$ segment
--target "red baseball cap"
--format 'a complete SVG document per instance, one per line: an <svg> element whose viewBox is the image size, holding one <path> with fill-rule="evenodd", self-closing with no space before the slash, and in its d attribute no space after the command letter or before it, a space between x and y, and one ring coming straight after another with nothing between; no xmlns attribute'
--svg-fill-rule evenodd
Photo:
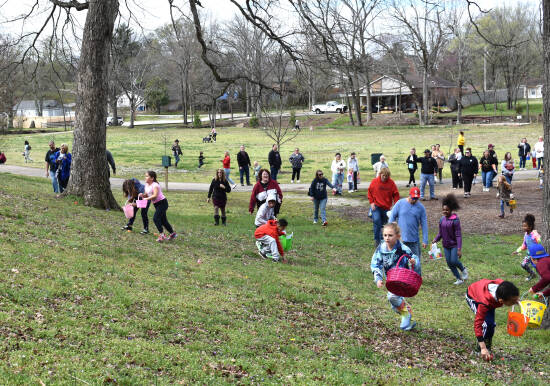
<svg viewBox="0 0 550 386"><path fill-rule="evenodd" d="M409 192L410 197L415 198L420 198L420 191L418 187L412 187Z"/></svg>

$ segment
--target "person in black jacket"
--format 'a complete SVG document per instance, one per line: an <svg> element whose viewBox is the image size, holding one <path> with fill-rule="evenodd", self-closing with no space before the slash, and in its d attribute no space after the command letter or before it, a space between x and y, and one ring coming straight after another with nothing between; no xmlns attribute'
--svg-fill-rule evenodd
<svg viewBox="0 0 550 386"><path fill-rule="evenodd" d="M326 186L328 186L334 190L334 186L323 176L323 172L321 170L317 170L316 175L310 186L308 193L310 197L314 204L314 218L313 222L315 225L318 221L319 215L319 208L321 211L322 226L327 226L326 215L326 209L327 197Z"/></svg>
<svg viewBox="0 0 550 386"><path fill-rule="evenodd" d="M410 187L411 183L415 186L416 186L415 175L415 173L418 167L417 166L417 162L418 158L416 154L416 150L415 148L411 148L410 153L405 162L406 162L408 170L410 175L408 185L407 183L406 187Z"/></svg>
<svg viewBox="0 0 550 386"><path fill-rule="evenodd" d="M214 215L215 225L219 225L220 216L219 215L219 210L221 211L221 215L222 223L225 227L226 223L226 214L225 210L227 199L227 193L231 193L231 188L228 181L225 177L225 173L223 169L217 169L216 176L212 181L209 189L207 203L212 198L214 209Z"/></svg>
<svg viewBox="0 0 550 386"><path fill-rule="evenodd" d="M420 184L421 200L426 201L424 195L426 183L429 183L430 187L430 200L437 200L437 197L435 197L435 177L438 171L438 166L436 160L432 157L432 153L428 148L424 152L424 157L417 157L417 163L421 163L421 179Z"/></svg>
<svg viewBox="0 0 550 386"><path fill-rule="evenodd" d="M277 175L281 168L282 163L280 155L277 144L272 145L272 149L269 153L268 158L269 166L270 164L270 169L271 179L277 181Z"/></svg>
<svg viewBox="0 0 550 386"><path fill-rule="evenodd" d="M479 166L477 158L471 154L471 148L466 148L464 155L459 162L459 176L462 178L464 186L464 197L466 198L471 197L471 190L472 182L477 175Z"/></svg>
<svg viewBox="0 0 550 386"><path fill-rule="evenodd" d="M247 186L251 186L250 181L250 176L249 167L251 166L251 162L248 154L245 150L245 145L240 145L240 151L237 155L237 162L239 167L240 179L241 186L244 186L243 175L246 175L246 180Z"/></svg>
<svg viewBox="0 0 550 386"><path fill-rule="evenodd" d="M529 155L531 151L531 147L527 142L526 138L522 138L521 142L518 145L518 155L520 159L520 161L519 166L520 170L525 170L527 155Z"/></svg>
<svg viewBox="0 0 550 386"><path fill-rule="evenodd" d="M453 189L463 188L463 181L459 176L460 170L460 166L459 162L462 157L462 152L461 154L460 148L455 148L453 153L450 155L448 160L450 164L451 173L452 177L452 183Z"/></svg>

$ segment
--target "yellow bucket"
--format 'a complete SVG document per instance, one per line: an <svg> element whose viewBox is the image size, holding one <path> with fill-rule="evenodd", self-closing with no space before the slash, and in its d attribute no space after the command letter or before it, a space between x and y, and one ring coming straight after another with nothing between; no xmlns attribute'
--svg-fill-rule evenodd
<svg viewBox="0 0 550 386"><path fill-rule="evenodd" d="M512 209L516 209L517 203L518 202L514 199L510 199L509 202L510 208Z"/></svg>
<svg viewBox="0 0 550 386"><path fill-rule="evenodd" d="M523 314L529 318L528 327L532 328L536 328L540 327L545 311L547 307L544 303L538 301L532 300L524 300L520 302Z"/></svg>

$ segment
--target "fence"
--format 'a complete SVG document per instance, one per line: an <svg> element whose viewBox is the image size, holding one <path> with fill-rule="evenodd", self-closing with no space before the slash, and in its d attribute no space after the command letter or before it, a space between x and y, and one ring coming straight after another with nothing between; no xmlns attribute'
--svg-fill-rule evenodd
<svg viewBox="0 0 550 386"><path fill-rule="evenodd" d="M496 89L496 99L494 90L480 91L479 94L474 93L467 95L462 96L461 102L463 107L467 107L473 105L482 104L483 99L486 104L495 103L495 98L497 103L503 102L507 102L508 93L507 89Z"/></svg>

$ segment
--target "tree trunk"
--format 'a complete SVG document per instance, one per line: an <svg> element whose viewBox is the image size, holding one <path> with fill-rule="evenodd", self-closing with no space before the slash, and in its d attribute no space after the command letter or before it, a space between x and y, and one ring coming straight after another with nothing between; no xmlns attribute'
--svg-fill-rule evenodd
<svg viewBox="0 0 550 386"><path fill-rule="evenodd" d="M367 114L367 122L369 122L373 119L372 106L372 102L370 86L370 77L368 72L366 72L366 94Z"/></svg>
<svg viewBox="0 0 550 386"><path fill-rule="evenodd" d="M548 92L548 88L550 84L550 0L543 0L543 42L544 68L543 66L544 74L543 101L543 122L544 144L545 149L550 149L550 96ZM548 186L548 172L544 172L544 176L542 229L542 239L547 250L550 248L550 190ZM550 156L545 156L543 160L544 171L547 171L550 164ZM550 323L546 323L545 328L550 328ZM550 313L547 309L546 314Z"/></svg>
<svg viewBox="0 0 550 386"><path fill-rule="evenodd" d="M250 94L249 85L247 81L245 84L246 102L246 116L249 117L250 117Z"/></svg>
<svg viewBox="0 0 550 386"><path fill-rule="evenodd" d="M111 103L111 107L112 115L114 118L112 122L113 127L114 126L118 126L119 124L117 116L118 116L117 97L117 96L113 94L112 96Z"/></svg>
<svg viewBox="0 0 550 386"><path fill-rule="evenodd" d="M131 98L130 101L130 123L129 127L132 128L134 128L135 117L136 105L135 100Z"/></svg>
<svg viewBox="0 0 550 386"><path fill-rule="evenodd" d="M422 97L423 113L422 113L424 125L428 123L428 76L426 67L424 67L423 72L422 91L423 95Z"/></svg>
<svg viewBox="0 0 550 386"><path fill-rule="evenodd" d="M117 0L105 0L89 3L83 35L77 74L77 95L75 127L70 180L65 194L83 197L85 205L106 209L120 209L112 193L109 180L108 165L106 159L106 101L108 94L108 76L109 54L113 32L114 22L117 15L119 4Z"/></svg>
<svg viewBox="0 0 550 386"><path fill-rule="evenodd" d="M184 123L184 125L187 124L186 104L185 97L185 92L184 88L185 88L183 79L181 77L180 79L180 95L182 106L182 112Z"/></svg>
<svg viewBox="0 0 550 386"><path fill-rule="evenodd" d="M355 73L353 79L350 75L349 80L351 85L351 89L353 101L355 106L357 123L358 126L363 126L362 121L360 105L360 97L358 91L358 85L357 76ZM351 106L348 107L351 109Z"/></svg>

